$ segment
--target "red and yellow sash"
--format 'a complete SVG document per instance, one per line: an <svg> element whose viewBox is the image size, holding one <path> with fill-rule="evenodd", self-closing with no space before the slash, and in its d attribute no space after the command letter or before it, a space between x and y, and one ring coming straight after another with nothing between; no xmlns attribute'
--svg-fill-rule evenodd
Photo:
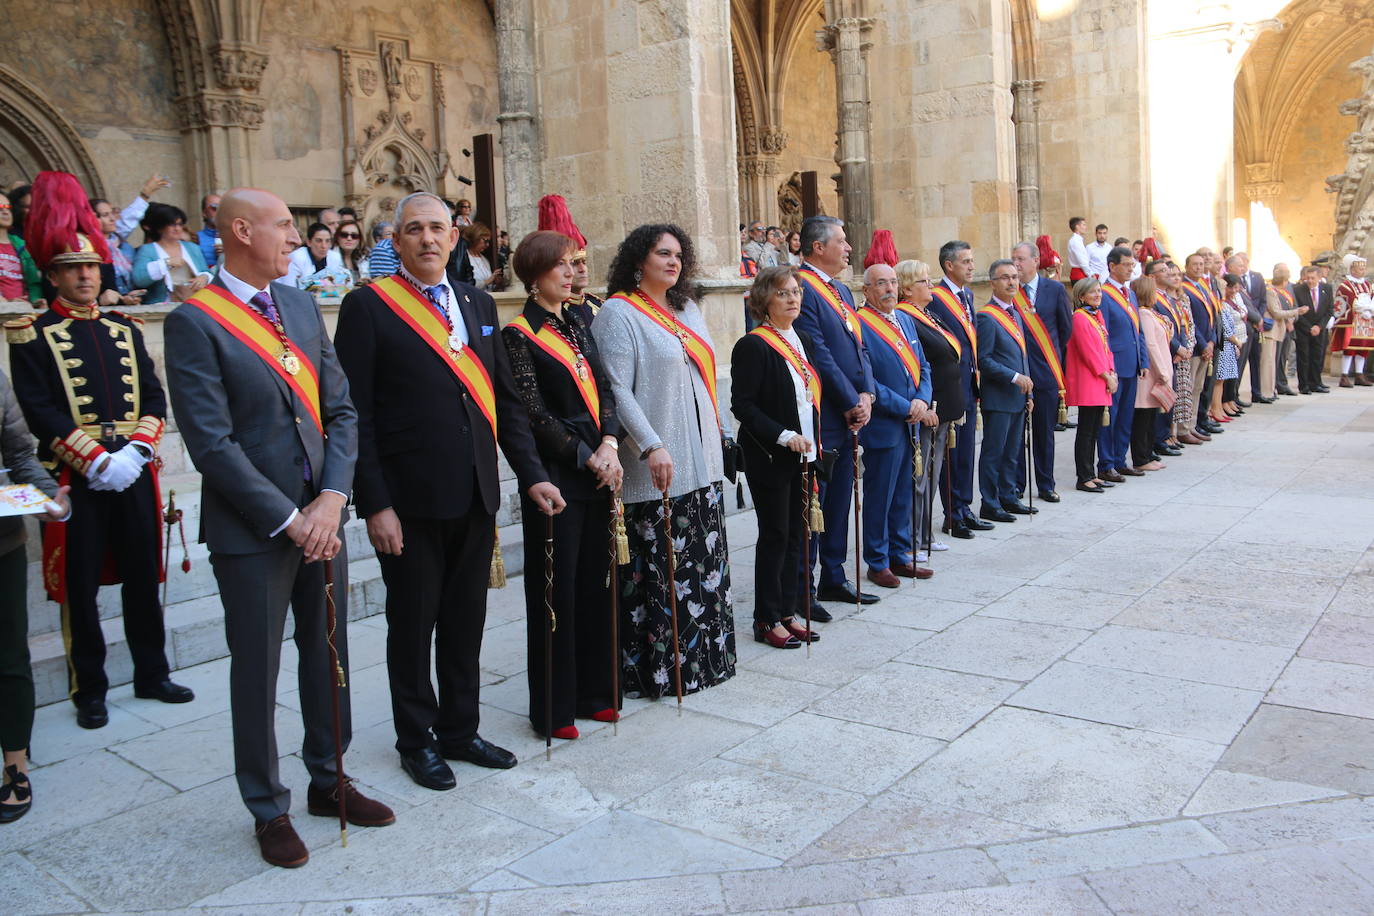
<svg viewBox="0 0 1374 916"><path fill-rule="evenodd" d="M1012 317L1000 306L993 304L988 304L978 310L980 314L987 314L1006 330L1010 334L1021 349L1023 356L1026 356L1026 342L1020 328Z"/></svg>
<svg viewBox="0 0 1374 916"><path fill-rule="evenodd" d="M1059 355L1050 338L1048 331L1041 318L1033 309L1024 293L1018 290L1016 297L1016 303L1021 310L1021 315L1027 329L1044 357L1052 372L1059 390L1063 392L1066 386L1064 370Z"/></svg>
<svg viewBox="0 0 1374 916"><path fill-rule="evenodd" d="M1283 299L1289 309L1296 308L1295 297L1293 293L1285 289L1277 287L1272 287L1279 296Z"/></svg>
<svg viewBox="0 0 1374 916"><path fill-rule="evenodd" d="M600 397L595 379L588 366L578 355L564 338L545 323L536 334L527 319L522 315L516 317L510 324L567 370L572 378L582 398L599 430ZM580 362L584 371L579 375L578 368Z"/></svg>
<svg viewBox="0 0 1374 916"><path fill-rule="evenodd" d="M385 304L415 332L445 363L473 399L495 435L497 428L494 387L486 368L471 347L464 345L458 350L452 349L449 344L450 332L430 301L398 274L373 282L369 288L376 291Z"/></svg>
<svg viewBox="0 0 1374 916"><path fill-rule="evenodd" d="M1105 325L1105 321L1100 309L1095 317L1090 311L1082 310L1097 331L1100 337L1104 349L1104 353L1110 354L1110 349L1109 336Z"/></svg>
<svg viewBox="0 0 1374 916"><path fill-rule="evenodd" d="M1207 308L1212 321L1215 323L1219 315L1220 304L1215 298L1209 286L1205 284L1200 284L1190 279L1185 278L1182 283L1198 297Z"/></svg>
<svg viewBox="0 0 1374 916"><path fill-rule="evenodd" d="M954 316L965 332L971 344L976 344L976 331L965 314L965 310L962 303L955 294L942 284L933 286L933 295L940 300Z"/></svg>
<svg viewBox="0 0 1374 916"><path fill-rule="evenodd" d="M291 352L300 363L300 370L294 374L287 371L283 361L286 351L276 329L255 309L240 301L225 289L215 286L206 286L187 299L187 303L201 310L262 359L265 364L280 377L301 402L319 430L323 433L318 372L305 353L294 347Z"/></svg>
<svg viewBox="0 0 1374 916"><path fill-rule="evenodd" d="M909 315L915 320L924 324L941 334L950 343L958 358L962 353L962 346L957 337L947 330L914 304L906 302L899 302L897 308Z"/></svg>
<svg viewBox="0 0 1374 916"><path fill-rule="evenodd" d="M1140 319L1135 309L1130 305L1129 298L1121 293L1116 287L1110 284L1103 284L1102 289L1132 320L1137 337L1140 333Z"/></svg>
<svg viewBox="0 0 1374 916"><path fill-rule="evenodd" d="M757 335L784 359L797 375L804 379L811 398L811 403L818 408L821 401L821 383L815 368L806 360L804 356L785 339L772 326L760 325L748 333Z"/></svg>
<svg viewBox="0 0 1374 916"><path fill-rule="evenodd" d="M857 314L860 321L898 355L911 378L913 385L919 385L921 378L921 364L909 342L881 314L866 306L860 309Z"/></svg>
<svg viewBox="0 0 1374 916"><path fill-rule="evenodd" d="M639 312L653 321L669 333L678 338L685 351L698 370L709 394L718 423L719 419L716 378L716 363L714 353L710 345L695 332L663 310L654 301L641 291L617 293L613 298L622 299Z"/></svg>
<svg viewBox="0 0 1374 916"><path fill-rule="evenodd" d="M862 328L855 320L855 312L839 296L833 287L822 279L811 270L803 269L799 271L804 282L812 288L830 307L836 314L849 332L854 336L857 341L862 342Z"/></svg>

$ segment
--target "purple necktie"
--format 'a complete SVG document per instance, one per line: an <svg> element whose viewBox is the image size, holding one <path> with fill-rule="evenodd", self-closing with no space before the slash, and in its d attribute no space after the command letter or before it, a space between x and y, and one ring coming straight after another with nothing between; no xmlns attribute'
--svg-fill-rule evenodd
<svg viewBox="0 0 1374 916"><path fill-rule="evenodd" d="M272 299L270 293L263 291L254 295L249 302L275 327L279 329L284 337L284 328L280 318L280 314ZM303 459L303 478L307 483L312 481L312 470L308 454Z"/></svg>

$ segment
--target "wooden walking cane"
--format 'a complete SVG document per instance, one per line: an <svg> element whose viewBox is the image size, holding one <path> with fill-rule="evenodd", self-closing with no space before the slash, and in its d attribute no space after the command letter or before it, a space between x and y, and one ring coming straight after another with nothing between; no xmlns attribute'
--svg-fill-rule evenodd
<svg viewBox="0 0 1374 916"><path fill-rule="evenodd" d="M1024 412L1024 429L1026 464L1026 481L1027 505L1032 510L1027 516L1027 521L1032 520L1035 513L1033 500L1035 483L1034 478L1034 458L1032 440L1032 432L1031 409L1028 401L1028 405Z"/></svg>
<svg viewBox="0 0 1374 916"><path fill-rule="evenodd" d="M803 506L802 519L803 523L802 554L802 564L805 571L803 586L804 596L803 607L808 638L806 642L807 658L811 658L811 573L810 554L811 514L813 507L813 493L814 471L811 463L805 461L803 456L804 471L801 477L803 492Z"/></svg>
<svg viewBox="0 0 1374 916"><path fill-rule="evenodd" d="M618 721L620 716L621 702L619 682L619 614L618 603L619 581L619 566L629 563L628 541L623 520L623 506L619 489L611 499L608 585L610 590L611 628L611 674L613 721L613 735L618 735Z"/></svg>
<svg viewBox="0 0 1374 916"><path fill-rule="evenodd" d="M920 440L920 425L916 424L909 427L913 448L912 475L912 508L911 512L912 520L911 530L912 546L912 563L913 569L920 565L917 560L920 549L921 531L918 530L917 520L918 516L919 480L923 473ZM914 587L918 580L914 575L912 581Z"/></svg>
<svg viewBox="0 0 1374 916"><path fill-rule="evenodd" d="M553 604L553 576L554 520L552 515L546 515L544 552L545 556L545 575L544 596L546 616L544 639L544 688L546 755L546 761L551 760L552 722L552 669L553 635L557 625L556 616Z"/></svg>
<svg viewBox="0 0 1374 916"><path fill-rule="evenodd" d="M672 511L671 501L667 488L663 492L664 529L666 540L667 584L670 612L674 676L678 713L681 717L683 698L681 671L681 658L677 614L676 581L676 562L671 523Z"/></svg>
<svg viewBox="0 0 1374 916"><path fill-rule="evenodd" d="M861 583L862 579L861 548L861 506L859 488L860 471L859 438L859 431L855 430L851 431L853 452L853 481L852 486L854 506L855 550L856 565L855 570L856 579L855 584L855 607L856 613L862 611L862 600Z"/></svg>
<svg viewBox="0 0 1374 916"><path fill-rule="evenodd" d="M324 559L326 611L326 638L332 669L330 680L337 783L336 789L342 847L347 845L346 780L343 759L341 717L340 690L347 687L345 674L339 659L336 640L337 618L334 590L333 559Z"/></svg>

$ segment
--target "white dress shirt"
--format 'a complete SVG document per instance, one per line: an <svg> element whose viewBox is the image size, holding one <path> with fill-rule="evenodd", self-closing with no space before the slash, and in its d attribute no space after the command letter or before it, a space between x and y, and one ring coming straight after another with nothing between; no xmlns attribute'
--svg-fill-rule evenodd
<svg viewBox="0 0 1374 916"><path fill-rule="evenodd" d="M1070 268L1078 268L1090 274L1089 265L1089 258L1083 236L1075 232L1070 235L1068 243L1068 260Z"/></svg>
<svg viewBox="0 0 1374 916"><path fill-rule="evenodd" d="M785 430L778 435L777 444L785 447L799 434L811 443L811 448L804 454L808 463L816 460L816 441L813 412L814 407L807 398L808 390L803 378L788 361L788 370L793 382L798 414L801 427L800 431ZM805 360L805 352L797 332L791 327L785 329L773 328L779 335L794 347L797 353Z"/></svg>
<svg viewBox="0 0 1374 916"><path fill-rule="evenodd" d="M446 271L438 284L445 289L445 307L449 319L451 332L455 332L464 346L468 345L470 340L466 323L464 319L458 296L448 280ZM423 295L427 285L412 275L402 264L397 271Z"/></svg>
<svg viewBox="0 0 1374 916"><path fill-rule="evenodd" d="M1105 242L1095 242L1085 245L1089 264L1087 273L1102 282L1106 282L1108 274L1107 256L1113 246Z"/></svg>

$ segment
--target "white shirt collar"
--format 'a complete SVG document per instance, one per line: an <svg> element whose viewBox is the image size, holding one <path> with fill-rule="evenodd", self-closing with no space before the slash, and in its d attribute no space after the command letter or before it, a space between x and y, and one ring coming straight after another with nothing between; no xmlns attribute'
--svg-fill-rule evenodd
<svg viewBox="0 0 1374 916"><path fill-rule="evenodd" d="M942 282L958 296L964 291L964 288L956 284L946 275L942 278Z"/></svg>
<svg viewBox="0 0 1374 916"><path fill-rule="evenodd" d="M1037 287L1038 281L1038 272L1029 282L1022 285L1021 289L1025 291L1027 300L1033 303L1034 301L1034 292Z"/></svg>
<svg viewBox="0 0 1374 916"><path fill-rule="evenodd" d="M803 260L803 264L817 275L825 282L829 283L833 278L824 271L811 262Z"/></svg>
<svg viewBox="0 0 1374 916"><path fill-rule="evenodd" d="M1013 308L1013 304L1007 303L999 299L994 295L991 300L1005 311L1010 312Z"/></svg>
<svg viewBox="0 0 1374 916"><path fill-rule="evenodd" d="M261 289L255 288L250 284L236 277L221 265L218 274L220 281L231 294L245 304L250 304L253 297L259 293L266 292L270 294L270 283Z"/></svg>

